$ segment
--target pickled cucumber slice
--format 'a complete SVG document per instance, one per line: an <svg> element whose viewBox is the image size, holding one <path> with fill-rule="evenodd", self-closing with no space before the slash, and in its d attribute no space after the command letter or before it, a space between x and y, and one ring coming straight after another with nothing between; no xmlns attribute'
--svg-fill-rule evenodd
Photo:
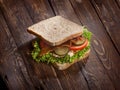
<svg viewBox="0 0 120 90"><path fill-rule="evenodd" d="M57 47L54 49L54 53L58 55L62 56L67 54L69 50L69 47L65 46L59 46L61 47Z"/></svg>

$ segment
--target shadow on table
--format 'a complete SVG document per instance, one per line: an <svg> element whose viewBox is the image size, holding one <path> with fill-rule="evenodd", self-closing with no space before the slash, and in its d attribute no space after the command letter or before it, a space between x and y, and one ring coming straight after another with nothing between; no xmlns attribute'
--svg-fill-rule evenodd
<svg viewBox="0 0 120 90"><path fill-rule="evenodd" d="M0 75L0 90L8 90L8 89L5 82L4 81Z"/></svg>

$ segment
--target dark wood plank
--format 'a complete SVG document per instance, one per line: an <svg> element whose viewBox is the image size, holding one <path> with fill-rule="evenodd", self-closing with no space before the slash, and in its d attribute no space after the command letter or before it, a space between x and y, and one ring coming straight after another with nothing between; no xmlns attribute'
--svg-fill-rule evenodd
<svg viewBox="0 0 120 90"><path fill-rule="evenodd" d="M75 90L80 89L89 90L87 83L84 78L80 70L81 69L79 69L77 64L75 64L72 66L67 70L60 72L62 71L57 71L56 69L56 73L58 77L59 78L64 90ZM68 86L67 88L66 86L66 82ZM61 76L62 74L63 76L64 77Z"/></svg>
<svg viewBox="0 0 120 90"><path fill-rule="evenodd" d="M25 90L29 88L33 89L34 88L29 77L28 76L27 69L26 71L25 65L21 56L18 52L18 50L15 42L12 36L4 19L1 13L1 10L0 13L0 75L3 79L3 81L7 84L5 85L9 88L8 89L12 90L19 89L17 90L21 89Z"/></svg>
<svg viewBox="0 0 120 90"><path fill-rule="evenodd" d="M87 26L90 30L91 31L99 38L99 43L94 40L95 45L94 43L93 45L94 49L95 50L97 55L99 59L99 60L104 67L105 71L108 75L108 76L112 82L112 84L116 87L114 88L118 90L120 89L119 85L120 77L120 69L119 71L120 65L120 61L119 63L120 57L111 41L110 38L106 32L106 31L103 26L100 20L99 19L99 18L95 12L95 11L90 2L91 1L86 0L82 1L80 0L74 1L76 0L70 0L76 13L83 24Z"/></svg>
<svg viewBox="0 0 120 90"><path fill-rule="evenodd" d="M30 35L27 31L26 33L26 28L30 25L34 23L40 21L40 19L44 19L49 17L53 15L51 10L51 14L50 12L50 9L46 1L40 0L42 1L36 0L32 0L28 2L28 1L23 2L21 1L19 1L13 0L9 3L2 2L2 10L6 12L3 12L8 22L9 27L12 28L12 31L11 31L15 40L17 43L18 47L22 47L25 43L33 39L32 35ZM58 89L62 89L61 85L60 85L59 81L55 75L55 72L53 72L52 67L48 66L50 65L42 64L43 63L39 64L37 63L32 60L25 56L27 51L24 52L26 53L22 53L22 55L24 59L25 64L27 68L28 74L29 72L29 78L31 79L33 86L34 84L35 89L53 89L53 90L57 88ZM30 13L30 18L28 14L29 10L31 11L34 16L32 17ZM23 39L25 40L21 45L21 42L24 36L27 37L25 38ZM24 5L26 5L32 7L32 8L25 7ZM17 34L17 36L20 37L16 39L16 32L20 34ZM23 29L22 33L20 28L19 30L19 27ZM46 14L46 16L45 17L41 17L44 16L44 15ZM17 19L21 19L24 21L19 20ZM11 17L11 14L15 14L13 15ZM17 30L15 29L17 25ZM22 78L20 79L25 79L23 78ZM16 22L18 23L13 23ZM39 15L39 19L38 17ZM11 21L11 25L10 23ZM27 40L25 39L27 38ZM33 20L33 23L32 22Z"/></svg>
<svg viewBox="0 0 120 90"><path fill-rule="evenodd" d="M29 34L26 30L29 25L33 24L32 20L27 11L26 7L23 5L25 5L24 2L20 1L12 0L8 3L7 4L4 0L4 2L2 2L2 6L1 6L3 13L5 16L5 18L10 29L14 38L15 38L15 42L17 43L18 47L21 47L26 43L34 38L33 36ZM56 89L62 89L61 85L60 85L59 81L56 77L51 67L47 65L42 64L38 64L32 60L29 62L26 56L24 59L25 64L27 65L22 68L27 67L27 70L29 74L29 76L28 76L31 80L31 82L35 88L36 89L50 89L50 88L54 90L54 89L58 88ZM46 6L45 2L41 2L41 4L38 0L34 0L34 2L31 0L28 5L38 5L36 4L40 5L35 7L36 8L40 8L41 11L38 13L41 13L41 16L44 16L44 10L47 10L46 13L47 14L50 16L53 14L47 13L50 9L48 6ZM20 77L22 81L25 78ZM50 74L53 77L49 78ZM35 10L36 9L32 10L35 11ZM36 12L35 15L37 15ZM38 20L38 19L39 18L35 19ZM24 72L23 75L25 74ZM24 55L23 56L24 58ZM27 87L27 84L26 85Z"/></svg>
<svg viewBox="0 0 120 90"><path fill-rule="evenodd" d="M54 16L54 14L47 0L33 0L27 1L29 0L24 0L25 7L26 7L29 14L34 24L35 23L36 23L44 19L50 18L50 17Z"/></svg>
<svg viewBox="0 0 120 90"><path fill-rule="evenodd" d="M101 19L102 22L106 28L106 29L115 45L120 55L120 36L119 38L120 32L120 24L119 26L120 22L120 18L119 20L120 16L120 10L115 1L116 0L109 0L103 1L105 0L98 0L100 1L96 0L92 0L92 4L93 4L98 14Z"/></svg>
<svg viewBox="0 0 120 90"><path fill-rule="evenodd" d="M120 7L120 0L115 0L117 5L118 5L119 9Z"/></svg>
<svg viewBox="0 0 120 90"><path fill-rule="evenodd" d="M99 61L98 56L97 58L95 52L92 48L91 54L85 68L83 66L82 73L84 76L86 78L89 89L95 89L93 90L102 89L109 89L113 90L112 89L114 90L114 86L113 86L111 81L108 76L103 67ZM54 9L56 14L63 16L73 21L78 23L79 25L80 23L79 19L77 19L77 16L76 16L74 11L69 1L70 0L51 0L51 5L52 3L53 9ZM106 87L106 85L108 85L109 83L110 87ZM96 37L93 38L97 41ZM80 66L81 66L80 62L79 65ZM100 82L99 80L100 78Z"/></svg>
<svg viewBox="0 0 120 90"><path fill-rule="evenodd" d="M1 2L1 5L2 11L5 17L5 19L7 22L9 28L16 42L18 47L34 38L34 36L29 34L27 31L27 27L31 25L32 24L33 24L31 20L29 15L28 14L26 9L22 3L22 2L17 0L17 1L12 0L6 1L8 0L3 0L5 1Z"/></svg>
<svg viewBox="0 0 120 90"><path fill-rule="evenodd" d="M89 89L85 86L87 85L85 80L80 71L79 67L76 65L70 68L70 70L74 72L75 74L76 72L76 75L71 73L69 70L69 72L67 71L59 71L55 69L52 67L52 69L54 72L59 82L60 82L63 89L67 89L67 90L71 89L75 89L79 88L82 89L87 90ZM53 11L49 10L47 13L46 10L44 9L42 9L46 12L43 12L46 13L47 17L46 15L44 18L44 14L43 15L42 17L41 15L42 13L40 9L41 9L46 6L43 6L43 3L41 3L36 0L37 1L33 0L30 1L26 0L25 0L25 3L30 15L31 16L33 21L36 22L40 21L42 18L43 17L43 19L48 18L54 15L55 14L51 12ZM47 1L43 1L45 2L45 5L47 5L46 7L49 6ZM48 65L46 65L46 69L48 72L47 68L50 70L50 69ZM48 76L51 81L51 78L49 76L53 76L49 74L48 75ZM31 6L32 3L34 3L33 5L35 6ZM52 8L50 7L46 8L48 9ZM78 19L74 17L72 17L75 19ZM36 65L32 66L35 67L36 67ZM37 10L36 8L37 5ZM40 1L42 2L42 0ZM29 2L29 6L28 4ZM50 71L48 71L50 72L52 71ZM49 14L49 17L48 15ZM76 81L78 82L75 82Z"/></svg>
<svg viewBox="0 0 120 90"><path fill-rule="evenodd" d="M1 76L0 77L0 89L3 90L8 90L7 86L5 82Z"/></svg>
<svg viewBox="0 0 120 90"><path fill-rule="evenodd" d="M60 15L66 18L67 18L72 21L79 24L80 22L75 14L75 13L70 4L68 0L67 1L53 0L49 0L51 4L56 15ZM64 5L64 6L63 7L63 5Z"/></svg>

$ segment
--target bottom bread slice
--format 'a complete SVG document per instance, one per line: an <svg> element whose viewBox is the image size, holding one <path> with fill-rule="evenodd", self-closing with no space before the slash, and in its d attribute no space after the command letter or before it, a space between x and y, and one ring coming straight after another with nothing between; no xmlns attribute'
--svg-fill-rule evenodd
<svg viewBox="0 0 120 90"><path fill-rule="evenodd" d="M75 60L73 61L75 62L69 63L63 63L65 64L57 63L53 64L53 66L57 68L59 70L64 70L71 66L72 65L77 62L82 61L86 59L87 59L88 55L89 57L90 50L90 48L84 55L82 58Z"/></svg>

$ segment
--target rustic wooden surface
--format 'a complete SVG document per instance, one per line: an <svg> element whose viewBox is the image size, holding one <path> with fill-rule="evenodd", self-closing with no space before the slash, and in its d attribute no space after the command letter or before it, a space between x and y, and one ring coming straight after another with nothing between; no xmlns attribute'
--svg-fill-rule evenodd
<svg viewBox="0 0 120 90"><path fill-rule="evenodd" d="M4 89L17 90L28 90L26 89L35 90L91 90L120 90L120 0L0 0L0 75L2 79L0 83L4 82L6 85L0 84L0 88ZM79 62L75 64L68 69L64 71L60 71L56 69L50 65L39 63L34 62L28 52L31 50L31 41L35 39L36 37L32 35L27 32L27 27L39 21L55 16L56 15L60 15L72 21L81 25L86 25L93 34L91 52L88 60L85 66Z"/></svg>

